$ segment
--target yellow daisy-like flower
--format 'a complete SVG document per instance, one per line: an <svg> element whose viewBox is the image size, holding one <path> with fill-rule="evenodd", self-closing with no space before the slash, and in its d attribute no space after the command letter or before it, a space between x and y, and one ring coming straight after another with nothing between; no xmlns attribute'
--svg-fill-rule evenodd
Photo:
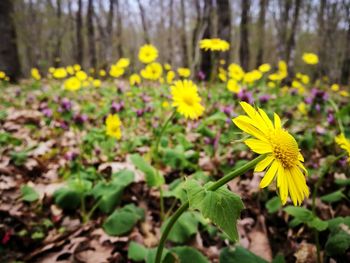
<svg viewBox="0 0 350 263"><path fill-rule="evenodd" d="M112 65L109 72L110 76L115 77L113 78L117 78L123 75L125 71L125 69L123 68L117 67L116 65Z"/></svg>
<svg viewBox="0 0 350 263"><path fill-rule="evenodd" d="M66 70L69 75L74 75L75 73L74 68L72 66L68 66L67 65Z"/></svg>
<svg viewBox="0 0 350 263"><path fill-rule="evenodd" d="M348 159L349 164L350 162L350 140L347 139L343 133L339 134L341 135L336 136L335 141L340 147L341 148L345 150L349 156Z"/></svg>
<svg viewBox="0 0 350 263"><path fill-rule="evenodd" d="M157 62L154 62L149 64L144 68L146 69L141 70L141 76L146 79L151 80L158 80L162 75L163 70L161 64Z"/></svg>
<svg viewBox="0 0 350 263"><path fill-rule="evenodd" d="M179 81L179 80L174 82L174 83L171 87L171 93L173 102L172 106L176 107L178 112L186 118L194 119L198 119L202 115L204 111L204 107L200 104L201 100L198 94L198 90L196 85L192 81L188 80Z"/></svg>
<svg viewBox="0 0 350 263"><path fill-rule="evenodd" d="M271 68L270 64L266 63L265 63L261 65L260 65L258 69L260 72L265 73L271 70Z"/></svg>
<svg viewBox="0 0 350 263"><path fill-rule="evenodd" d="M129 82L131 87L132 86L139 85L141 82L141 77L137 74L136 73L132 74L129 78Z"/></svg>
<svg viewBox="0 0 350 263"><path fill-rule="evenodd" d="M67 76L67 72L66 72L65 68L58 68L54 70L53 75L54 78L59 79L65 78Z"/></svg>
<svg viewBox="0 0 350 263"><path fill-rule="evenodd" d="M206 51L210 50L211 51L226 51L229 49L230 45L227 41L219 39L220 38L215 38L211 39L204 39L200 41L200 48L205 50Z"/></svg>
<svg viewBox="0 0 350 263"><path fill-rule="evenodd" d="M339 91L340 88L338 84L332 84L331 87L332 91L336 91L335 92Z"/></svg>
<svg viewBox="0 0 350 263"><path fill-rule="evenodd" d="M238 81L239 81L243 78L245 73L241 66L237 64L233 63L231 64L230 64L228 68L229 76L234 79Z"/></svg>
<svg viewBox="0 0 350 263"><path fill-rule="evenodd" d="M93 79L92 81L92 85L96 88L102 87L101 86L101 80L97 79Z"/></svg>
<svg viewBox="0 0 350 263"><path fill-rule="evenodd" d="M349 92L346 91L346 90L343 90L339 91L339 94L343 97L349 97Z"/></svg>
<svg viewBox="0 0 350 263"><path fill-rule="evenodd" d="M41 76L38 69L36 68L32 68L31 70L31 74L32 78L36 80L40 80L41 78Z"/></svg>
<svg viewBox="0 0 350 263"><path fill-rule="evenodd" d="M274 124L269 118L265 112L261 109L255 109L247 103L241 102L240 104L248 116L239 116L232 121L242 130L256 138L245 139L245 144L256 153L261 154L266 154L266 158L257 164L255 168L255 172L263 172L266 168L266 172L260 183L261 188L267 187L273 180L276 177L280 198L283 205L287 202L288 194L294 205L300 205L305 198L309 196L309 191L304 174L307 172L303 164L304 159L300 152L298 145L293 136L289 134L286 130L282 128L281 121L278 115L274 113Z"/></svg>
<svg viewBox="0 0 350 263"><path fill-rule="evenodd" d="M177 69L177 71L180 77L187 78L190 76L191 72L189 68L187 68L181 67Z"/></svg>
<svg viewBox="0 0 350 263"><path fill-rule="evenodd" d="M5 72L1 71L0 72L0 79L4 79L6 76Z"/></svg>
<svg viewBox="0 0 350 263"><path fill-rule="evenodd" d="M102 77L105 77L106 75L106 71L102 69L99 71L99 75Z"/></svg>
<svg viewBox="0 0 350 263"><path fill-rule="evenodd" d="M167 72L166 77L166 82L169 84L171 84L173 81L176 75L174 71L171 70Z"/></svg>
<svg viewBox="0 0 350 263"><path fill-rule="evenodd" d="M75 77L71 77L67 79L64 83L64 87L66 90L75 91L80 89L82 85L81 81L77 78Z"/></svg>
<svg viewBox="0 0 350 263"><path fill-rule="evenodd" d="M307 64L314 65L318 64L319 61L318 56L314 53L304 53L302 57L303 61Z"/></svg>
<svg viewBox="0 0 350 263"><path fill-rule="evenodd" d="M126 58L121 58L117 61L116 66L120 68L125 68L129 66L130 64L130 59Z"/></svg>
<svg viewBox="0 0 350 263"><path fill-rule="evenodd" d="M74 64L73 67L75 71L80 71L81 70L81 66L78 64Z"/></svg>
<svg viewBox="0 0 350 263"><path fill-rule="evenodd" d="M121 131L120 126L121 128L121 122L119 116L116 114L109 114L105 121L106 127L106 134L119 140L121 137Z"/></svg>
<svg viewBox="0 0 350 263"><path fill-rule="evenodd" d="M80 81L84 81L88 79L88 76L86 72L82 71L78 71L78 73L77 71L75 75Z"/></svg>
<svg viewBox="0 0 350 263"><path fill-rule="evenodd" d="M140 48L138 56L140 61L143 63L147 64L152 62L157 59L158 55L158 51L155 46L154 46L150 44L145 44L147 45L144 45Z"/></svg>
<svg viewBox="0 0 350 263"><path fill-rule="evenodd" d="M227 83L227 89L232 92L237 94L238 93L239 93L241 89L239 85L236 80L232 79L230 79Z"/></svg>

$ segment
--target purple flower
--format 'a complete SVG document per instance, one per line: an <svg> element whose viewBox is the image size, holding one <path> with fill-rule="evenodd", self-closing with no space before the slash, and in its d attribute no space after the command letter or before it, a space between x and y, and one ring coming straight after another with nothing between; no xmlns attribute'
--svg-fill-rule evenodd
<svg viewBox="0 0 350 263"><path fill-rule="evenodd" d="M313 102L313 97L308 97L304 99L305 103L308 104L312 104Z"/></svg>
<svg viewBox="0 0 350 263"><path fill-rule="evenodd" d="M53 111L49 108L45 108L41 110L43 111L42 112L44 116L48 118L52 117L53 113Z"/></svg>
<svg viewBox="0 0 350 263"><path fill-rule="evenodd" d="M112 101L111 107L111 111L113 114L116 113L121 112L124 108L124 103L123 101L119 103L113 102Z"/></svg>
<svg viewBox="0 0 350 263"><path fill-rule="evenodd" d="M144 103L150 102L152 100L151 97L145 94L144 93L141 97Z"/></svg>
<svg viewBox="0 0 350 263"><path fill-rule="evenodd" d="M137 109L136 112L137 117L141 117L144 113L143 109Z"/></svg>
<svg viewBox="0 0 350 263"><path fill-rule="evenodd" d="M88 116L85 114L76 114L73 118L75 123L77 124L81 124L80 125L87 121L88 120Z"/></svg>
<svg viewBox="0 0 350 263"><path fill-rule="evenodd" d="M71 152L66 152L66 154L64 156L66 160L71 161L75 159L78 155L76 152L70 151Z"/></svg>
<svg viewBox="0 0 350 263"><path fill-rule="evenodd" d="M71 101L66 98L63 98L61 101L61 105L60 105L64 112L65 111L70 111L72 107L72 105Z"/></svg>
<svg viewBox="0 0 350 263"><path fill-rule="evenodd" d="M334 114L333 113L329 113L327 117L327 122L328 120L329 125L335 125L336 123L334 116Z"/></svg>
<svg viewBox="0 0 350 263"><path fill-rule="evenodd" d="M240 101L244 101L250 104L251 104L255 101L254 100L252 93L243 89L243 90L240 91L237 95L237 96Z"/></svg>
<svg viewBox="0 0 350 263"><path fill-rule="evenodd" d="M266 94L262 95L259 97L260 104L261 103L267 103L270 99L271 98L270 95Z"/></svg>
<svg viewBox="0 0 350 263"><path fill-rule="evenodd" d="M206 76L204 72L203 71L199 71L197 74L197 76L198 80L203 81L205 80Z"/></svg>

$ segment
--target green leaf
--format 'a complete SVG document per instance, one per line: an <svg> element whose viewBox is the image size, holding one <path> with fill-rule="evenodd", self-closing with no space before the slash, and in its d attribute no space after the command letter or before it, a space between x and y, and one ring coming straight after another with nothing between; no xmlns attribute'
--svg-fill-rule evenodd
<svg viewBox="0 0 350 263"><path fill-rule="evenodd" d="M153 167L148 163L138 154L132 154L130 158L134 165L140 170L145 173L147 185L151 187L158 187L165 183L163 176Z"/></svg>
<svg viewBox="0 0 350 263"><path fill-rule="evenodd" d="M328 222L326 221L324 221L317 217L314 217L316 218L312 218L314 219L308 222L307 223L309 227L313 227L314 228L318 231L322 231L326 230L328 226Z"/></svg>
<svg viewBox="0 0 350 263"><path fill-rule="evenodd" d="M126 187L132 183L134 182L134 174L132 171L128 170L125 169L118 172L112 174L112 178L113 184L117 184L121 186Z"/></svg>
<svg viewBox="0 0 350 263"><path fill-rule="evenodd" d="M330 230L331 231L336 231L340 224L344 224L350 227L350 218L349 216L347 217L338 217L328 220L328 227Z"/></svg>
<svg viewBox="0 0 350 263"><path fill-rule="evenodd" d="M129 244L128 251L128 259L138 262L140 261L144 261L148 252L147 248L146 248L142 245L133 241L132 240Z"/></svg>
<svg viewBox="0 0 350 263"><path fill-rule="evenodd" d="M279 197L277 196L276 196L272 198L266 202L265 206L269 213L274 213L278 211L282 206L282 204Z"/></svg>
<svg viewBox="0 0 350 263"><path fill-rule="evenodd" d="M281 254L277 254L275 258L273 259L272 263L285 263L286 262L284 256Z"/></svg>
<svg viewBox="0 0 350 263"><path fill-rule="evenodd" d="M232 241L238 240L238 235L236 226L236 222L240 215L240 213L244 206L239 196L236 195L230 191L226 188L221 188L215 191L209 191L201 186L195 180L190 180L186 182L185 188L187 192L190 206L191 208L199 210L205 218L209 218L211 220L225 232Z"/></svg>
<svg viewBox="0 0 350 263"><path fill-rule="evenodd" d="M120 201L123 191L124 187L111 183L100 182L95 185L95 186L91 192L94 197L99 203L98 207L102 212L106 213L110 213Z"/></svg>
<svg viewBox="0 0 350 263"><path fill-rule="evenodd" d="M311 211L303 207L288 206L284 208L284 211L288 213L288 214L293 216L301 221L306 223L307 222L313 219L313 215Z"/></svg>
<svg viewBox="0 0 350 263"><path fill-rule="evenodd" d="M55 203L60 207L64 209L71 210L75 209L79 206L81 201L82 195L81 193L73 189L66 187L65 188L61 188L55 191L54 196Z"/></svg>
<svg viewBox="0 0 350 263"><path fill-rule="evenodd" d="M164 263L174 263L176 262L171 253L170 254L168 249L164 249L162 255L161 262ZM153 249L148 249L148 252L146 256L145 262L148 263L154 263L156 258L156 254L157 248L151 248Z"/></svg>
<svg viewBox="0 0 350 263"><path fill-rule="evenodd" d="M243 263L267 263L267 261L260 257L254 254L248 250L240 246L238 246L233 249L231 249L227 247L221 250L219 261L221 263L238 263L236 262Z"/></svg>
<svg viewBox="0 0 350 263"><path fill-rule="evenodd" d="M350 247L350 235L344 231L342 231L342 230L335 234L330 236L325 245L325 249L328 255L332 256L344 254L346 250Z"/></svg>
<svg viewBox="0 0 350 263"><path fill-rule="evenodd" d="M103 227L106 233L113 236L119 236L128 233L135 225L138 221L144 218L144 213L143 209L137 207L133 204L129 204L120 209L117 210L108 217L103 225Z"/></svg>
<svg viewBox="0 0 350 263"><path fill-rule="evenodd" d="M339 201L343 198L347 198L346 197L343 193L342 190L337 190L339 191L336 191L332 193L322 196L320 199L325 202L331 203Z"/></svg>
<svg viewBox="0 0 350 263"><path fill-rule="evenodd" d="M23 185L21 188L22 200L25 201L29 202L33 202L39 199L39 194L31 187L27 185Z"/></svg>
<svg viewBox="0 0 350 263"><path fill-rule="evenodd" d="M187 241L190 237L196 233L197 233L198 224L199 222L197 218L193 212L186 211L178 220L177 220L173 227L171 232L169 234L168 239L176 243L183 243ZM164 227L170 219L167 219L162 226L162 232L164 229Z"/></svg>
<svg viewBox="0 0 350 263"><path fill-rule="evenodd" d="M181 246L179 247L175 247L171 249L171 252L173 252L177 255L178 259L178 261L176 262L187 263L209 263L209 260L201 253L197 250L191 247L185 246Z"/></svg>

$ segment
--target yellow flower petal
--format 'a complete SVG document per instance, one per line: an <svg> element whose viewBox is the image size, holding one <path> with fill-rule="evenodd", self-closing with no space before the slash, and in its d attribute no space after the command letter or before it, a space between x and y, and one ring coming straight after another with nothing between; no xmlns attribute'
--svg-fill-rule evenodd
<svg viewBox="0 0 350 263"><path fill-rule="evenodd" d="M275 158L271 155L269 156L268 156L257 164L254 170L256 172L260 172L264 170L265 168L269 166L274 159Z"/></svg>
<svg viewBox="0 0 350 263"><path fill-rule="evenodd" d="M244 141L245 143L250 149L259 154L263 154L272 152L272 149L271 144L268 143L260 140L254 139L248 139Z"/></svg>
<svg viewBox="0 0 350 263"><path fill-rule="evenodd" d="M269 169L268 169L260 183L260 188L264 188L270 184L274 178L278 169L278 162L274 161L271 165Z"/></svg>

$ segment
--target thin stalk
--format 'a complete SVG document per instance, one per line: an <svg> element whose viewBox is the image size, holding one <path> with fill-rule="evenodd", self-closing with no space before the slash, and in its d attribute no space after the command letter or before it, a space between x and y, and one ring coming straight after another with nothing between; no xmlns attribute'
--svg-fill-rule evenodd
<svg viewBox="0 0 350 263"><path fill-rule="evenodd" d="M230 172L210 186L207 190L214 191L216 190L227 183L236 177L241 175L243 174L252 168L256 166L256 164L263 160L266 156L264 155L260 155L260 156L256 158L244 165L237 169ZM189 203L188 201L184 203L183 203L173 215L165 227L160 240L157 250L156 258L155 262L160 263L161 261L162 254L167 237L175 223L182 214L184 212L189 208Z"/></svg>
<svg viewBox="0 0 350 263"><path fill-rule="evenodd" d="M339 109L335 102L331 99L329 99L329 102L337 114L339 111ZM344 128L342 123L340 119L336 116L336 119L341 133L344 133Z"/></svg>
<svg viewBox="0 0 350 263"><path fill-rule="evenodd" d="M175 117L176 113L176 110L174 110L172 114L170 116L166 121L161 129L161 130L158 136L157 135L154 151L154 156L157 156L158 154L159 148L159 144L162 136L171 120Z"/></svg>

